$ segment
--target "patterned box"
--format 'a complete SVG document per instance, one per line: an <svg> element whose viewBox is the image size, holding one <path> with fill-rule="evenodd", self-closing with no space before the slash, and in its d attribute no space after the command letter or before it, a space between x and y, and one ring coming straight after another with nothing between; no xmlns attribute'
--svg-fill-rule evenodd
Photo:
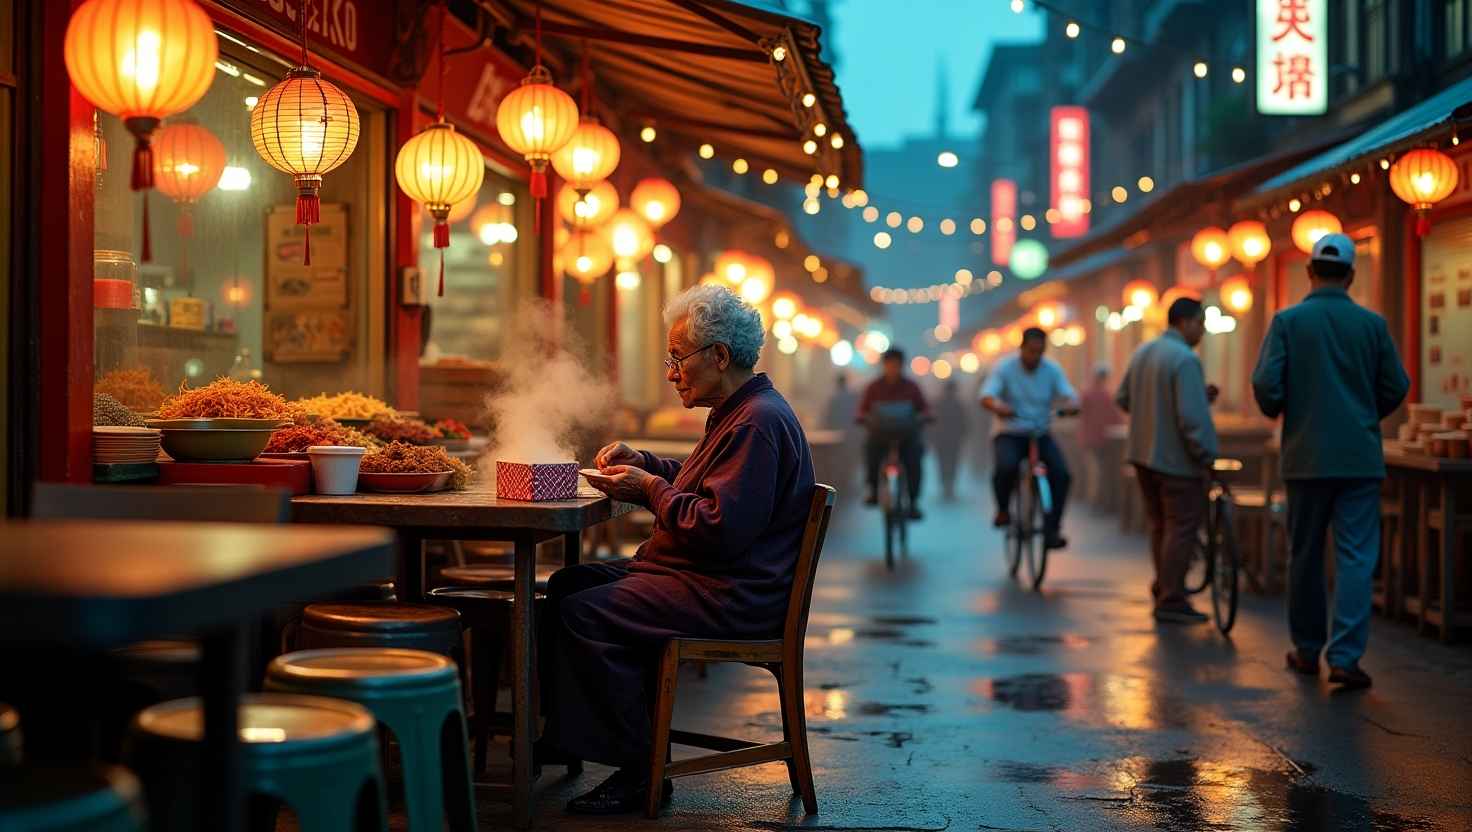
<svg viewBox="0 0 1472 832"><path fill-rule="evenodd" d="M496 466L497 494L499 498L531 501L570 500L576 496L579 476L577 463L537 463L531 464L497 461Z"/></svg>

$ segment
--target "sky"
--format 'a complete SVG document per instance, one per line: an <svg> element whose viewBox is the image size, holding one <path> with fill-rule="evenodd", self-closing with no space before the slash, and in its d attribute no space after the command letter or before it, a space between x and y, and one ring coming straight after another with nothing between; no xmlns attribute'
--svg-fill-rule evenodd
<svg viewBox="0 0 1472 832"><path fill-rule="evenodd" d="M974 136L981 122L970 106L993 43L1042 40L1043 22L1040 14L1030 9L1021 16L1009 10L1009 0L831 0L835 31L824 33L825 39L836 35L839 85L850 120L864 148L873 149L900 144L906 136L930 134L936 119L937 65L942 60L948 68L950 133Z"/></svg>

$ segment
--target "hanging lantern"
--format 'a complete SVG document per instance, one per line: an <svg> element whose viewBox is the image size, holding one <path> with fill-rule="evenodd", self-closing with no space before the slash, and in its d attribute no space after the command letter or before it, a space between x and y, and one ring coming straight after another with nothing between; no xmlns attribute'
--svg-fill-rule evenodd
<svg viewBox="0 0 1472 832"><path fill-rule="evenodd" d="M181 237L192 237L192 215L191 206L219 183L226 164L226 152L220 140L208 129L190 120L170 123L157 130L152 139L153 175L156 188L179 204L178 232Z"/></svg>
<svg viewBox="0 0 1472 832"><path fill-rule="evenodd" d="M662 227L676 216L681 206L681 199L679 191L672 183L662 178L647 178L637 183L630 196L630 206L646 220L656 230Z"/></svg>
<svg viewBox="0 0 1472 832"><path fill-rule="evenodd" d="M501 138L510 148L524 157L531 166L530 189L532 197L539 201L549 196L545 171L552 154L568 142L578 125L577 105L570 96L553 85L550 72L539 63L522 82L502 99L497 112L497 129Z"/></svg>
<svg viewBox="0 0 1472 832"><path fill-rule="evenodd" d="M771 263L764 258L750 255L746 261L747 276L740 284L738 291L742 299L749 304L756 305L761 303L772 293L775 277L775 273Z"/></svg>
<svg viewBox="0 0 1472 832"><path fill-rule="evenodd" d="M473 215L470 221L470 227L483 244L490 246L515 242L519 235L514 222L513 210L510 206L494 203L482 208Z"/></svg>
<svg viewBox="0 0 1472 832"><path fill-rule="evenodd" d="M162 119L188 109L201 99L213 81L219 46L208 14L192 0L87 0L73 12L64 39L64 59L72 84L91 104L120 118L136 140L130 185L133 191L146 191L153 186L154 165L151 154L151 137ZM146 193L143 199L143 223L142 260L152 260Z"/></svg>
<svg viewBox="0 0 1472 832"><path fill-rule="evenodd" d="M1231 249L1232 255L1247 268L1253 268L1267 256L1271 249L1271 239L1264 224L1257 221L1247 220L1234 223L1227 232Z"/></svg>
<svg viewBox="0 0 1472 832"><path fill-rule="evenodd" d="M471 140L456 132L452 126L441 118L407 141L399 151L395 164L395 173L399 186L411 199L424 205L434 219L433 247L441 250L438 295L444 295L443 249L449 246L449 214L454 203L474 198L481 186L484 175L484 160L475 144Z"/></svg>
<svg viewBox="0 0 1472 832"><path fill-rule="evenodd" d="M714 274L725 281L733 287L739 286L748 277L748 255L738 250L729 250L721 253L716 259L713 269Z"/></svg>
<svg viewBox="0 0 1472 832"><path fill-rule="evenodd" d="M1456 189L1459 179L1458 167L1450 157L1436 149L1424 148L1408 152L1391 166L1389 174L1391 188L1399 198L1414 208L1418 214L1417 236L1425 236L1430 230L1429 211L1438 203L1450 195Z"/></svg>
<svg viewBox="0 0 1472 832"><path fill-rule="evenodd" d="M1230 311L1240 314L1249 311L1252 307L1254 299L1250 283L1245 276L1236 276L1223 282L1218 290L1222 302Z"/></svg>
<svg viewBox="0 0 1472 832"><path fill-rule="evenodd" d="M1335 215L1327 211L1315 209L1301 213L1293 222L1291 232L1295 247L1305 254L1311 254L1313 247L1322 236L1329 233L1342 233L1342 224Z"/></svg>
<svg viewBox="0 0 1472 832"><path fill-rule="evenodd" d="M772 312L775 318L782 320L791 320L798 312L800 304L797 298L789 293L783 293L774 298L772 304Z"/></svg>
<svg viewBox="0 0 1472 832"><path fill-rule="evenodd" d="M582 193L567 184L560 188L557 198L557 208L559 216L569 225L575 228L594 228L600 226L612 217L619 207L619 197L616 189L606 181L600 181Z"/></svg>
<svg viewBox="0 0 1472 832"><path fill-rule="evenodd" d="M1191 241L1191 253L1198 263L1207 268L1214 270L1224 265L1231 256L1231 245L1227 232L1213 226L1198 231Z"/></svg>
<svg viewBox="0 0 1472 832"><path fill-rule="evenodd" d="M580 192L586 191L612 174L620 161L621 152L618 140L612 131L602 125L596 117L585 114L568 140L551 155L551 165L568 185Z"/></svg>
<svg viewBox="0 0 1472 832"><path fill-rule="evenodd" d="M626 208L617 211L609 221L605 230L615 256L621 261L638 261L649 255L654 245L653 234L648 225L640 216L631 209Z"/></svg>
<svg viewBox="0 0 1472 832"><path fill-rule="evenodd" d="M1147 309L1154 305L1158 299L1159 294L1154 284L1147 280L1137 279L1126 284L1123 291L1123 302L1126 307L1132 307L1142 310Z"/></svg>
<svg viewBox="0 0 1472 832"><path fill-rule="evenodd" d="M605 235L599 232L581 230L572 232L568 240L558 251L563 270L582 285L579 302L585 305L591 300L590 286L613 267L614 252Z"/></svg>

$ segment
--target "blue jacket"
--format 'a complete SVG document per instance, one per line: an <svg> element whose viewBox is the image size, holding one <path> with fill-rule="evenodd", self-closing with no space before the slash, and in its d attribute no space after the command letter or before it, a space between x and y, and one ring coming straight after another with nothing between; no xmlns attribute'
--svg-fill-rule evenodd
<svg viewBox="0 0 1472 832"><path fill-rule="evenodd" d="M1356 304L1342 287L1321 287L1311 292L1303 302L1279 312L1272 321L1251 380L1261 412L1271 418L1284 417L1282 437L1282 475L1284 479L1335 478L1383 478L1385 473L1380 422L1402 403L1410 384L1383 317Z"/></svg>

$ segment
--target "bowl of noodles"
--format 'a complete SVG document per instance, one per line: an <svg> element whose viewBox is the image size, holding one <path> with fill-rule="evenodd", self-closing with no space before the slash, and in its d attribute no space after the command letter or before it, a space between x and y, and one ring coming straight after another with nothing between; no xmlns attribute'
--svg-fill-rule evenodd
<svg viewBox="0 0 1472 832"><path fill-rule="evenodd" d="M448 487L463 489L470 479L470 469L462 462L449 456L441 446L417 446L402 442L393 442L363 455L360 466L359 485L360 490L390 493L423 493L443 490Z"/></svg>
<svg viewBox="0 0 1472 832"><path fill-rule="evenodd" d="M290 423L294 412L284 399L258 382L220 378L208 385L197 388L181 387L177 394L164 401L158 408L158 418L149 420L147 425L163 432L163 448L174 460L182 462L248 462L255 459L267 446L277 428Z"/></svg>

